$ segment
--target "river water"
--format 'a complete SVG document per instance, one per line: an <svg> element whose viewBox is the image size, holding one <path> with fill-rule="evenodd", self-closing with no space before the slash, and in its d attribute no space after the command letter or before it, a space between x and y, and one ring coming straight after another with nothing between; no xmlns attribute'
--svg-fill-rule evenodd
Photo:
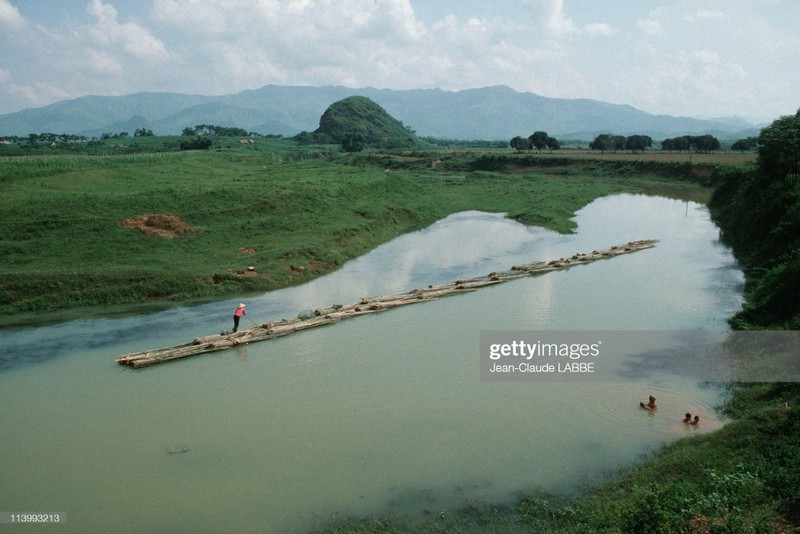
<svg viewBox="0 0 800 534"><path fill-rule="evenodd" d="M4 332L0 339L0 512L67 512L68 521L59 532L300 532L346 514L435 512L454 505L506 501L526 490L564 491L611 476L673 439L712 430L723 424L713 412L721 391L691 379L565 384L554 381L499 383L479 379L479 334L481 330L725 330L725 319L739 308L744 278L702 204L658 197L619 194L597 200L577 213L577 233L564 235L506 220L502 215L476 212L457 213L423 230L397 238L319 280L246 300L249 317L261 322L294 316L303 309L355 302L362 297L392 293L510 268L516 264L561 257L639 239L659 239L654 249L421 304L369 315L291 336L138 370L120 366L113 360L121 354L175 344L230 328L235 300L132 317L83 321ZM661 403L655 415L637 407L652 392ZM684 411L701 414L703 424L695 428L679 423Z"/></svg>

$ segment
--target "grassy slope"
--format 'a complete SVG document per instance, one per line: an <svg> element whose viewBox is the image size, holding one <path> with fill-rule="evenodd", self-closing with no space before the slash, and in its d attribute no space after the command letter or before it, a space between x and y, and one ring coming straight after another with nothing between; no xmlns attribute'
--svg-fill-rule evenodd
<svg viewBox="0 0 800 534"><path fill-rule="evenodd" d="M470 209L507 212L519 220L569 232L573 212L599 196L621 190L637 191L655 182L639 182L592 170L589 175L572 170L515 168L513 173L470 170L468 159L432 170L431 162L442 154L417 155L406 165L387 170L383 164L326 156L313 149L298 150L291 141L260 141L254 146L241 146L234 140L218 142L212 151L126 153L115 155L54 154L40 150L36 156L5 158L0 175L3 191L0 208L5 215L0 236L1 271L0 315L6 322L42 318L57 310L94 311L99 305L106 314L112 306L137 304L162 305L194 299L220 298L292 285L331 270L396 235L421 227L453 212ZM156 213L177 215L198 230L175 239L149 237L119 224L122 219ZM147 143L159 148L156 140L128 140L128 145ZM257 269L255 275L240 275L251 265Z"/></svg>

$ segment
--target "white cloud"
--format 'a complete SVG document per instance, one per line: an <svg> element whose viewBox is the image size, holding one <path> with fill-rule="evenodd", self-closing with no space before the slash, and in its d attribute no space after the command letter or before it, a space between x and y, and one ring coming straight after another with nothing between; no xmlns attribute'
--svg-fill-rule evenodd
<svg viewBox="0 0 800 534"><path fill-rule="evenodd" d="M8 87L11 94L22 96L32 106L36 107L46 105L58 100L69 98L75 96L70 94L61 87L46 83L37 83L32 85L12 84Z"/></svg>
<svg viewBox="0 0 800 534"><path fill-rule="evenodd" d="M605 37L614 35L616 32L606 23L591 23L583 27L583 31L586 35L593 36L603 36Z"/></svg>
<svg viewBox="0 0 800 534"><path fill-rule="evenodd" d="M91 0L86 11L95 18L95 24L88 29L89 36L97 44L111 47L121 45L125 51L137 58L149 60L162 60L167 58L168 54L164 43L153 35L146 29L135 22L119 23L117 10L110 4L103 4L102 0Z"/></svg>
<svg viewBox="0 0 800 534"><path fill-rule="evenodd" d="M718 52L707 50L698 50L689 52L686 56L690 61L703 64L718 64L720 60L720 56Z"/></svg>
<svg viewBox="0 0 800 534"><path fill-rule="evenodd" d="M659 21L652 17L645 19L640 19L635 24L647 34L655 36L665 35L665 32L660 21Z"/></svg>
<svg viewBox="0 0 800 534"><path fill-rule="evenodd" d="M684 16L684 20L685 20L691 23L696 23L708 20L719 19L724 17L724 13L720 11L700 10L693 14Z"/></svg>
<svg viewBox="0 0 800 534"><path fill-rule="evenodd" d="M92 49L88 49L88 63L91 69L99 74L116 75L123 73L123 68L120 62L112 55L105 52Z"/></svg>
<svg viewBox="0 0 800 534"><path fill-rule="evenodd" d="M446 3L439 0L153 0L149 11L120 0L80 0L58 3L60 17L43 17L43 9L15 8L10 0L0 0L0 39L4 46L0 75L0 113L42 103L59 92L69 97L92 93L119 94L155 90L216 94L231 93L268 84L369 86L399 89L440 87L449 91L500 84L555 97L587 97L634 105L656 113L691 113L689 108L707 113L734 114L742 104L754 109L786 107L800 78L795 67L800 33L800 3L751 5L672 0L657 3L576 3L559 0L511 0L501 3L467 0Z"/></svg>
<svg viewBox="0 0 800 534"><path fill-rule="evenodd" d="M574 24L570 18L565 15L564 10L563 0L529 0L537 11L536 15L540 18L543 24L543 28L552 36L559 37L564 37L572 34L575 30Z"/></svg>
<svg viewBox="0 0 800 534"><path fill-rule="evenodd" d="M0 0L0 29L11 31L21 30L26 27L27 23L24 17L20 13L18 9L7 0Z"/></svg>

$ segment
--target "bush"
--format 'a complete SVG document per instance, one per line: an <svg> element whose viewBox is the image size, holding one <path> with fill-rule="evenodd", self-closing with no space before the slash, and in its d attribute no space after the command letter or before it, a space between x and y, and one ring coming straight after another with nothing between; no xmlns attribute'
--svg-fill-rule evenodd
<svg viewBox="0 0 800 534"><path fill-rule="evenodd" d="M198 136L195 140L189 141L181 141L179 147L181 151L188 150L206 150L210 148L212 144L212 140L208 138Z"/></svg>

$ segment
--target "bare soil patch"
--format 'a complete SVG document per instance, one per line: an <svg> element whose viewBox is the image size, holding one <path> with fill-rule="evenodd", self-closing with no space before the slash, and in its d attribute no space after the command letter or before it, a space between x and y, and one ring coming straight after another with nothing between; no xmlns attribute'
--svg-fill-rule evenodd
<svg viewBox="0 0 800 534"><path fill-rule="evenodd" d="M183 222L179 216L164 214L152 214L150 215L142 215L137 217L121 220L120 223L123 227L133 228L148 236L154 237L175 238L184 233L194 232L199 229Z"/></svg>

